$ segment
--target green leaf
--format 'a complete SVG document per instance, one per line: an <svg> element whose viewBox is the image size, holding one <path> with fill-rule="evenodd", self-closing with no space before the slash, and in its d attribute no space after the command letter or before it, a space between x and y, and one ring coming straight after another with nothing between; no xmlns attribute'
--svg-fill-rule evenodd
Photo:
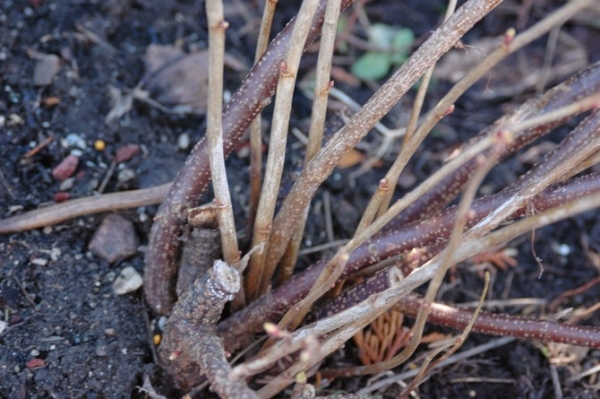
<svg viewBox="0 0 600 399"><path fill-rule="evenodd" d="M371 25L368 34L369 38L369 42L380 47L386 48L392 46L392 40L397 30L387 25L379 23Z"/></svg>
<svg viewBox="0 0 600 399"><path fill-rule="evenodd" d="M391 54L386 53L368 52L357 59L353 64L351 70L354 75L360 79L365 80L376 80L386 76L392 64L391 58Z"/></svg>
<svg viewBox="0 0 600 399"><path fill-rule="evenodd" d="M348 25L348 18L343 15L339 17L336 29L338 35L339 35L344 32L346 28ZM337 48L338 52L342 54L346 54L349 50L349 46L347 42L346 41L342 41L338 43L337 44Z"/></svg>
<svg viewBox="0 0 600 399"><path fill-rule="evenodd" d="M395 33L391 39L391 45L394 49L394 52L392 56L392 62L397 65L403 64L408 58L408 53L411 47L415 40L414 33L409 29L400 29Z"/></svg>

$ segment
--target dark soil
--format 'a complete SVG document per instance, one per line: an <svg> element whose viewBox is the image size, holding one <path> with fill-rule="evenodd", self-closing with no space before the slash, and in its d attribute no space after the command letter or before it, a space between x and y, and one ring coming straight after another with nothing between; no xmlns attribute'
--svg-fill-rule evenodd
<svg viewBox="0 0 600 399"><path fill-rule="evenodd" d="M183 133L195 143L204 132L204 116L167 114L139 101L118 122L103 123L111 107L108 92L109 85L125 90L135 87L144 74L143 58L149 44L180 44L186 49L207 45L203 1L69 1L20 0L2 2L0 15L0 217L6 217L53 202L61 191L74 198L92 195L102 181L117 149L129 144L141 145L143 151L118 167L103 191L110 192L154 186L173 179L187 152L176 145ZM87 216L39 230L0 236L0 319L9 325L0 335L0 398L144 398L137 388L148 374L159 392L174 395L154 361L152 337L153 325L140 291L120 296L113 293L112 280L127 265L143 273L143 252L156 206L118 212L133 222L141 244L135 255L112 264L88 252L88 245L104 215ZM594 254L600 251L600 221L594 212L537 232L535 250L546 268L541 278L528 238L514 245L519 251L517 267L496 275L491 299L538 298L549 300L596 277L598 270L586 253L584 242ZM547 398L556 397L550 374L549 350L539 343L517 341L434 374L420 389L421 398ZM432 139L411 165L410 171L418 182L436 168L448 147L474 134L509 108L535 93L527 90L507 98L480 101L477 87L457 105L457 111L443 122L444 134ZM356 178L353 173L358 167L337 171L316 198L305 242L315 245L327 242L322 214L324 194L341 205L333 207L335 239L348 238L385 168L376 168ZM417 7L417 2L388 3L381 1L368 4L367 13L373 21L409 27L422 37L439 23L441 2L429 2L426 8ZM260 14L255 2L243 2L246 14L240 10L241 2L233 1L226 7L231 27L227 37L228 53L250 66ZM568 377L600 363L600 351L588 351L583 357L556 368L565 398L596 398L597 379L590 377L571 382ZM74 149L60 143L73 132L86 144L77 150L80 159L71 188L66 188L52 176L52 170ZM247 200L246 158L236 151L229 161L236 210L242 221ZM505 6L477 27L468 39L500 34L516 20L517 4ZM478 295L482 279L465 267L456 273L457 289L444 295L446 301L472 301ZM60 56L60 69L50 85L36 86L33 80L36 61L29 51ZM529 167L515 158L496 169L486 184L486 191L497 191ZM600 31L584 23L569 24L565 29L589 51L591 61L597 60ZM598 287L564 301L560 308L583 308L596 304L600 291ZM292 123L301 127L310 112L310 102L300 97ZM554 7L546 2L536 2L525 26L529 26ZM354 87L343 84L337 86L361 102L372 93L366 86ZM332 388L354 391L366 384L366 379L336 380ZM393 126L404 117L409 98L397 107L384 123ZM227 69L226 86L232 93L244 74ZM279 30L294 12L293 6L284 6L274 26ZM330 361L357 361L351 344ZM544 55L545 38L530 53L532 64ZM54 139L32 157L24 155L50 135ZM121 181L116 177L123 168L134 172L132 179ZM431 96L437 99L448 84L440 81ZM465 348L490 339L474 334ZM311 53L303 66L304 74L317 56ZM375 134L366 141L373 149L381 139ZM101 151L94 148L94 141L103 139L107 148ZM536 317L544 310L534 306L529 313ZM582 322L600 325L597 315ZM500 310L522 313L522 307ZM313 262L318 255L312 255L301 262ZM566 131L555 133L557 140Z"/></svg>

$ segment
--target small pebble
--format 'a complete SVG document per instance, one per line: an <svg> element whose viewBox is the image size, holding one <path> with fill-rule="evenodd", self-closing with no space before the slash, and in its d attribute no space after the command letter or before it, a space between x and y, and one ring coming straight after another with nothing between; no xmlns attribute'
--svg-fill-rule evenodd
<svg viewBox="0 0 600 399"><path fill-rule="evenodd" d="M95 351L97 356L102 357L106 356L107 354L107 347L106 343L102 340L101 340L97 342L96 349Z"/></svg>
<svg viewBox="0 0 600 399"><path fill-rule="evenodd" d="M140 152L140 146L138 145L127 145L118 149L116 153L114 161L117 163L120 163L128 161L134 156L138 153Z"/></svg>
<svg viewBox="0 0 600 399"><path fill-rule="evenodd" d="M78 148L82 150L86 150L87 146L86 142L82 137L75 133L69 133L65 138L61 139L61 145L65 148L69 149L74 148Z"/></svg>
<svg viewBox="0 0 600 399"><path fill-rule="evenodd" d="M37 62L34 71L33 78L33 82L35 86L47 86L51 84L54 78L60 69L60 59L57 55L53 54L38 54L37 58Z"/></svg>
<svg viewBox="0 0 600 399"><path fill-rule="evenodd" d="M50 256L52 261L57 261L62 253L61 249L57 247L53 247L50 252Z"/></svg>
<svg viewBox="0 0 600 399"><path fill-rule="evenodd" d="M91 179L87 185L89 191L93 191L97 189L99 185L99 180L97 179Z"/></svg>
<svg viewBox="0 0 600 399"><path fill-rule="evenodd" d="M190 144L190 138L188 134L187 133L183 133L178 137L177 142L177 144L178 148L182 150L186 150L189 148Z"/></svg>
<svg viewBox="0 0 600 399"><path fill-rule="evenodd" d="M79 149L75 148L77 149L73 149L70 151L70 155L77 156L75 157L81 158L79 157L83 156L83 151Z"/></svg>
<svg viewBox="0 0 600 399"><path fill-rule="evenodd" d="M116 295L123 295L135 291L141 287L143 283L143 280L140 274L131 266L127 266L121 271L113 283L113 290Z"/></svg>
<svg viewBox="0 0 600 399"><path fill-rule="evenodd" d="M164 331L166 325L167 319L167 317L163 316L158 317L157 326L160 331Z"/></svg>
<svg viewBox="0 0 600 399"><path fill-rule="evenodd" d="M133 224L127 219L117 214L109 214L103 220L100 226L96 231L88 247L89 251L111 263L115 262L133 255L137 252L138 240Z"/></svg>
<svg viewBox="0 0 600 399"><path fill-rule="evenodd" d="M36 369L42 367L44 367L46 364L44 360L42 359L37 358L33 358L27 362L26 367L30 369Z"/></svg>
<svg viewBox="0 0 600 399"><path fill-rule="evenodd" d="M43 258L36 258L32 260L31 259L31 264L37 265L40 266L45 266L48 264L48 260Z"/></svg>
<svg viewBox="0 0 600 399"><path fill-rule="evenodd" d="M59 190L62 191L66 191L70 190L73 186L75 182L75 178L74 177L70 177L61 182L61 183L59 186Z"/></svg>
<svg viewBox="0 0 600 399"><path fill-rule="evenodd" d="M561 244L555 243L553 242L551 246L556 253L563 256L567 256L571 253L571 249L569 245L565 244Z"/></svg>
<svg viewBox="0 0 600 399"><path fill-rule="evenodd" d="M20 125L24 123L24 122L23 118L19 115L15 113L11 113L9 116L10 122L13 125Z"/></svg>
<svg viewBox="0 0 600 399"><path fill-rule="evenodd" d="M30 356L32 357L36 357L40 355L40 353L37 349L33 349L32 351L31 349Z"/></svg>
<svg viewBox="0 0 600 399"><path fill-rule="evenodd" d="M0 320L0 334L1 334L5 331L8 326L8 323L6 321Z"/></svg>
<svg viewBox="0 0 600 399"><path fill-rule="evenodd" d="M52 170L52 174L54 178L61 181L66 179L73 175L73 174L77 168L79 161L78 157L73 155L69 155L61 161L61 163Z"/></svg>
<svg viewBox="0 0 600 399"><path fill-rule="evenodd" d="M134 179L136 175L134 171L128 168L126 168L118 172L118 181L122 183L125 182L130 181Z"/></svg>
<svg viewBox="0 0 600 399"><path fill-rule="evenodd" d="M65 201L69 199L70 198L70 194L67 192L62 191L54 194L54 198L55 202L60 203Z"/></svg>

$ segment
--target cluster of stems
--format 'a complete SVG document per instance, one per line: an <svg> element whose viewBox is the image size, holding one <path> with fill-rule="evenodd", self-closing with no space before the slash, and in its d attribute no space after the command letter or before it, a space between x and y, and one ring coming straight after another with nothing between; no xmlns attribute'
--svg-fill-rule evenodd
<svg viewBox="0 0 600 399"><path fill-rule="evenodd" d="M600 65L596 64L504 116L459 148L457 155L416 188L393 203L393 188L405 166L434 125L453 109L453 102L497 63L595 2L591 0L573 0L523 33L508 29L502 44L447 93L424 117L420 118L427 83L438 59L452 48L474 24L494 9L501 0L470 0L457 10L451 0L444 22L350 119L323 144L323 137L338 16L352 0L304 0L297 17L267 46L276 1L267 1L254 66L222 113L223 59L226 27L221 0L206 0L209 31L210 68L207 135L195 147L173 183L151 189L73 201L0 221L0 234L39 227L84 214L162 202L154 222L145 259L144 294L151 311L157 315L170 315L159 351L161 362L182 389L189 390L206 379L222 398L270 398L297 380L296 397L308 392L306 379L323 359L393 305L415 320L410 345L397 356L375 365L326 371L329 377L378 373L403 363L417 349L426 320L465 331L446 352L446 357L458 349L469 331L600 347L600 329L533 320L458 308L434 302L447 270L458 262L535 229L600 205L600 175L592 173L578 178L573 177L600 160ZM423 75L400 153L365 210L354 236L329 259L323 259L302 272L294 272L311 198L338 164ZM276 213L276 203L283 170L290 111L301 54L322 32L309 136L304 169ZM549 155L516 182L494 195L476 199L476 191L489 170L503 160L574 116L593 110ZM247 129L251 130L250 204L249 223L253 244L244 259L239 250L234 220L224 161ZM247 346L267 323L271 338L255 358L233 369L225 355ZM262 172L260 113L277 93L264 178ZM330 301L321 300L334 284L367 270L378 270ZM208 222L197 222L197 203L212 181L215 197ZM285 368L258 390L246 381L277 363ZM425 297L414 296L413 289L430 281ZM233 299L231 316L221 319L225 303ZM223 260L209 268L221 248ZM462 193L458 207L446 205Z"/></svg>

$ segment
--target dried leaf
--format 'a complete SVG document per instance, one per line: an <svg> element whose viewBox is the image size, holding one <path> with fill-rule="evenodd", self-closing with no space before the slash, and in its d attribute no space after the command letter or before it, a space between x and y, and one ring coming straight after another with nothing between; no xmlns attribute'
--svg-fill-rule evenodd
<svg viewBox="0 0 600 399"><path fill-rule="evenodd" d="M345 169L356 165L363 161L365 157L362 153L357 150L353 149L341 159L337 166L341 169Z"/></svg>
<svg viewBox="0 0 600 399"><path fill-rule="evenodd" d="M200 51L188 54L184 54L179 48L171 46L150 45L147 50L145 60L146 72L141 86L149 93L150 98L165 107L177 112L201 114L206 113L206 102L208 86L208 51Z"/></svg>
<svg viewBox="0 0 600 399"><path fill-rule="evenodd" d="M112 107L111 109L105 118L105 123L108 124L120 118L131 110L134 96L133 98L133 93L123 94L120 89L109 85L108 89Z"/></svg>

